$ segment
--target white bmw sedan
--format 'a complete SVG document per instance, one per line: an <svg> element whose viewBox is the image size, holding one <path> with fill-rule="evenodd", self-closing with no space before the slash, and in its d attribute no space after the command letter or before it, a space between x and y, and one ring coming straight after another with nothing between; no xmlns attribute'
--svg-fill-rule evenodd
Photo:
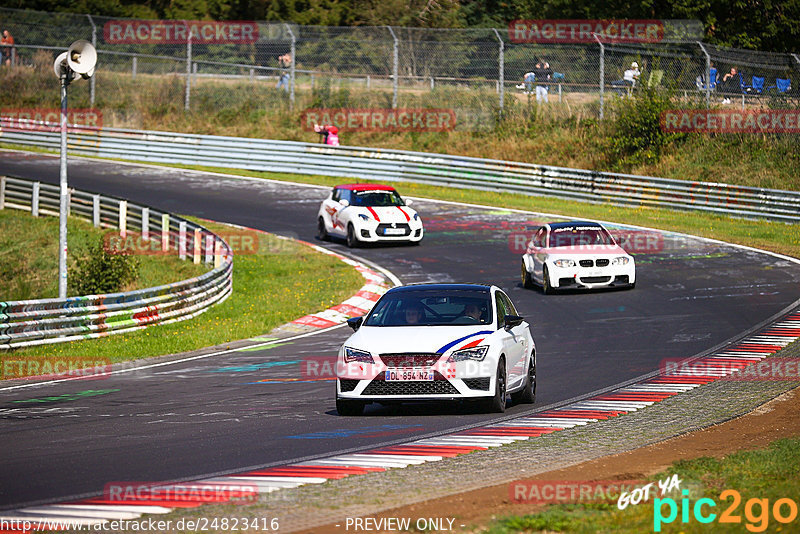
<svg viewBox="0 0 800 534"><path fill-rule="evenodd" d="M422 221L417 212L409 207L411 201L404 201L394 188L385 185L367 184L346 184L336 186L322 203L319 210L317 219L318 237L322 240L326 240L331 236L345 238L348 247L357 247L360 243L373 242L402 242L419 243L423 237L423 228Z"/></svg>
<svg viewBox="0 0 800 534"><path fill-rule="evenodd" d="M634 287L636 280L634 259L616 243L613 237L601 224L593 222L574 221L546 224L538 229L531 240L522 259L522 285L528 289L537 284L541 285L545 295L559 289L572 288Z"/></svg>
<svg viewBox="0 0 800 534"><path fill-rule="evenodd" d="M536 383L536 352L529 326L519 315L507 295L496 286L464 284L420 284L393 288L380 299L368 315L348 320L354 332L339 350L337 365L336 408L341 415L360 415L366 404L373 402L387 403L428 400L477 400L487 411L504 412L506 405L506 397L510 392L513 402L534 403Z"/></svg>

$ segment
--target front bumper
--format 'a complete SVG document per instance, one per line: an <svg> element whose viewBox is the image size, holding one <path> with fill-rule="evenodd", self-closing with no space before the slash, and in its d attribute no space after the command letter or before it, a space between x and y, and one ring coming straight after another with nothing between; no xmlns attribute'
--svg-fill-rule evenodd
<svg viewBox="0 0 800 534"><path fill-rule="evenodd" d="M561 268L548 263L548 269L551 287L560 289L575 288L597 288L630 287L635 284L635 266L632 261L629 265L609 265L602 267L584 267L578 266Z"/></svg>
<svg viewBox="0 0 800 534"><path fill-rule="evenodd" d="M424 235L423 226L421 222L412 220L407 223L378 223L376 222L360 224L356 230L357 238L362 242L417 242L421 241Z"/></svg>

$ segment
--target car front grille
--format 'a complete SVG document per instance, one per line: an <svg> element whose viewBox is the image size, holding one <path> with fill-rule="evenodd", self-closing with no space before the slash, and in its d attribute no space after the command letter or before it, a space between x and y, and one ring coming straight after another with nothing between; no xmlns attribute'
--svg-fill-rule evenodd
<svg viewBox="0 0 800 534"><path fill-rule="evenodd" d="M597 259L596 262L596 266L600 267L604 267L609 265L610 260L608 259Z"/></svg>
<svg viewBox="0 0 800 534"><path fill-rule="evenodd" d="M607 283L612 279L608 276L593 276L591 277L581 277L579 282L592 284Z"/></svg>
<svg viewBox="0 0 800 534"><path fill-rule="evenodd" d="M396 237L409 236L411 232L410 226L406 223L400 223L390 224L384 223L378 225L376 232L378 236ZM403 233L391 234L387 234L386 230L391 228L403 229Z"/></svg>
<svg viewBox="0 0 800 534"><path fill-rule="evenodd" d="M430 367L435 365L442 355L438 353L387 353L385 354L380 354L380 358L385 365L389 368L401 368Z"/></svg>
<svg viewBox="0 0 800 534"><path fill-rule="evenodd" d="M484 377L482 378L473 378L463 379L463 381L467 387L473 390L477 390L488 391L490 386L490 377Z"/></svg>
<svg viewBox="0 0 800 534"><path fill-rule="evenodd" d="M340 387L340 392L350 392L354 390L358 384L359 380L357 379L339 379Z"/></svg>
<svg viewBox="0 0 800 534"><path fill-rule="evenodd" d="M367 387L362 393L362 395L378 395L382 396L401 395L459 395L458 390L438 372L434 372L434 381L384 381L384 375L380 375L371 381Z"/></svg>
<svg viewBox="0 0 800 534"><path fill-rule="evenodd" d="M592 267L594 264L593 260L589 259L584 259L579 261L579 265L582 267Z"/></svg>

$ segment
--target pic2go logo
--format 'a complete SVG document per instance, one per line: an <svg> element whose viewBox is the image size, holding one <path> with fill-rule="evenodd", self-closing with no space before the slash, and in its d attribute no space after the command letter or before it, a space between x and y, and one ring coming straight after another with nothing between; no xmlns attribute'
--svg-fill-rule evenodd
<svg viewBox="0 0 800 534"><path fill-rule="evenodd" d="M725 501L732 499L731 503L717 519L717 515L710 510L718 505L715 501L709 498L698 499L692 507L688 498L689 490L682 490L684 497L681 501L680 508L673 498L655 498L654 503L654 532L660 532L663 524L670 524L676 520L680 510L682 524L690 523L690 511L699 523L708 524L716 520L721 524L742 524L742 517L736 512L742 501L740 493L736 490L727 489L720 494L720 500ZM798 504L790 498L781 498L776 500L770 509L769 499L761 498L751 498L744 504L745 528L751 532L762 532L768 528L770 512L777 522L784 524L792 523L798 517Z"/></svg>

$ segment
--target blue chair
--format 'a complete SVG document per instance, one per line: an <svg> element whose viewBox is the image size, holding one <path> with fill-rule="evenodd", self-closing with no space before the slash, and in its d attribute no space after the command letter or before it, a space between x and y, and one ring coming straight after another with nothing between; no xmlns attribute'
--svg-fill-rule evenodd
<svg viewBox="0 0 800 534"><path fill-rule="evenodd" d="M741 92L744 94L750 92L751 89L752 91L752 85L747 85L744 80L741 70L739 73L740 85Z"/></svg>
<svg viewBox="0 0 800 534"><path fill-rule="evenodd" d="M760 77L753 75L751 85L752 93L761 94L763 91L765 81L765 77Z"/></svg>
<svg viewBox="0 0 800 534"><path fill-rule="evenodd" d="M776 89L779 94L788 93L791 89L791 80L787 79L777 78L776 80L776 84L772 86L767 87L767 89L765 90Z"/></svg>
<svg viewBox="0 0 800 534"><path fill-rule="evenodd" d="M710 90L716 90L718 81L718 72L716 68L709 68L709 76L710 80L709 87ZM697 86L698 90L706 90L705 77L702 73L697 79Z"/></svg>

